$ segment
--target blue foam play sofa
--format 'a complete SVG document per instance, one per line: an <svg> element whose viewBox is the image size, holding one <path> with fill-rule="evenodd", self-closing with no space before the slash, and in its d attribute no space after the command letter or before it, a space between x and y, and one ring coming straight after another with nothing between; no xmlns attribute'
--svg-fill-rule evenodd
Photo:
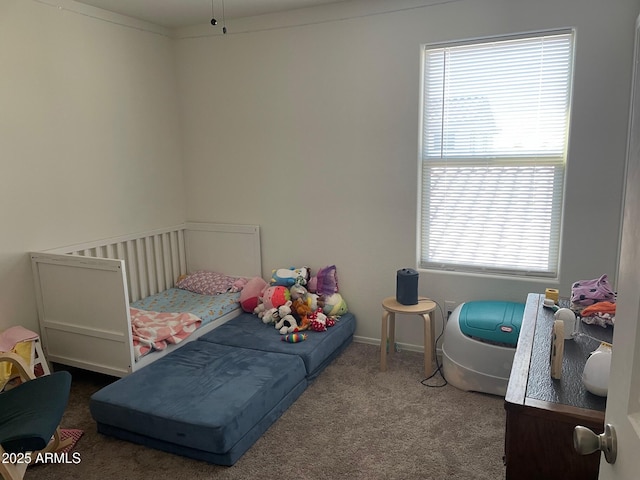
<svg viewBox="0 0 640 480"><path fill-rule="evenodd" d="M264 325L255 315L243 314L144 368L107 386L94 394L90 401L90 410L100 433L176 454L221 465L232 466L303 392L311 381L352 341L356 322L355 317L349 312L325 332L307 332L307 340L299 343L283 342L279 333L270 325Z"/></svg>

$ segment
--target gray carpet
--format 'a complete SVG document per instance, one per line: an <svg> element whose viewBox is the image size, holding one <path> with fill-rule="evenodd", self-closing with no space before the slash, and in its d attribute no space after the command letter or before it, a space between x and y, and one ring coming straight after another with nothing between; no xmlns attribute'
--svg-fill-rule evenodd
<svg viewBox="0 0 640 480"><path fill-rule="evenodd" d="M426 479L499 480L504 478L503 456L505 415L502 397L460 391L449 385L443 388L430 388L421 384L423 355L415 352L401 352L388 361L388 372L379 372L379 350L376 346L354 343L324 371L293 405L254 445L233 467L221 467L161 452L98 434L88 411L88 401L91 394L114 379L78 370L71 370L74 377L70 402L62 424L63 428L80 428L86 432L73 450L80 454L80 463L35 465L29 468L25 478L31 480L84 479L190 479L320 479ZM439 376L428 383L439 384Z"/></svg>

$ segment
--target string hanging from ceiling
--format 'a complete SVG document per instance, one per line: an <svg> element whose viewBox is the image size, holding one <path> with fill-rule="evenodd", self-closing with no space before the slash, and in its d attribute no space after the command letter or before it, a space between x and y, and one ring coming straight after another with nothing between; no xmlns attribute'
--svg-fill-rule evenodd
<svg viewBox="0 0 640 480"><path fill-rule="evenodd" d="M224 0L222 0L222 19L223 29L222 27L223 34L226 34L227 32L225 16L225 9ZM212 26L216 26L218 23L217 19L215 18L214 9L214 0L211 0L211 15L212 17L210 22Z"/></svg>

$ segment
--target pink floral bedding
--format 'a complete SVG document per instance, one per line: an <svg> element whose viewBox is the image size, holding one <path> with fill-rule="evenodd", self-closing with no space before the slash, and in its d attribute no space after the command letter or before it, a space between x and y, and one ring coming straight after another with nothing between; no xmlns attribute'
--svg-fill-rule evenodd
<svg viewBox="0 0 640 480"><path fill-rule="evenodd" d="M149 353L154 350L163 350L170 344L176 344L182 341L197 329L202 322L200 318L193 314L189 313L167 313L142 310L130 307L133 342L135 358L136 360Z"/></svg>

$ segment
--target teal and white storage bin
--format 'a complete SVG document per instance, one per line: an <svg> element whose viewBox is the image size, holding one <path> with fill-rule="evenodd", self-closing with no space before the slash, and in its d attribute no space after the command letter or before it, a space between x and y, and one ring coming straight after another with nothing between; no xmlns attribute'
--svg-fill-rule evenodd
<svg viewBox="0 0 640 480"><path fill-rule="evenodd" d="M447 323L442 349L443 374L448 382L457 388L468 391L475 391L505 396L524 311L524 303L496 301L473 301L461 304L453 311Z"/></svg>

